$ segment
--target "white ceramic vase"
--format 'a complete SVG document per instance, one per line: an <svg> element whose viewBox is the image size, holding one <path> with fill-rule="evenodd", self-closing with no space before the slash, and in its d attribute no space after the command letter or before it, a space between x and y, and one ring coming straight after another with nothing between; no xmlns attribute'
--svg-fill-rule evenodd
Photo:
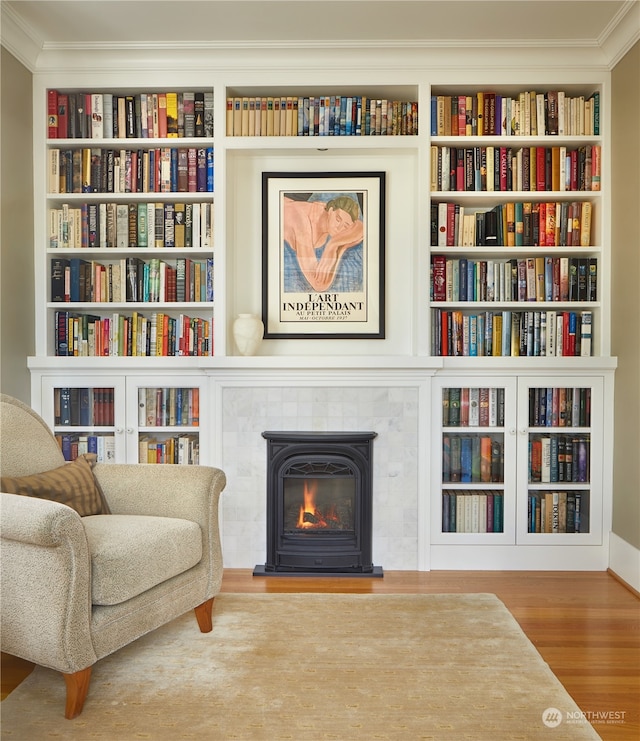
<svg viewBox="0 0 640 741"><path fill-rule="evenodd" d="M264 327L263 323L259 317L255 315L246 313L242 313L234 320L233 327L233 334L236 345L241 355L246 356L251 356L256 354L264 335Z"/></svg>

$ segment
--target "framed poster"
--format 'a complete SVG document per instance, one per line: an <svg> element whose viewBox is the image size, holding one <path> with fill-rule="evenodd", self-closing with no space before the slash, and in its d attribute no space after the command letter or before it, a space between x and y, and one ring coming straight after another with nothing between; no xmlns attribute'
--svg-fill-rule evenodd
<svg viewBox="0 0 640 741"><path fill-rule="evenodd" d="M380 339L384 339L385 217L385 172L306 173L302 172L264 172L262 176L263 294L263 317L266 339Z"/></svg>

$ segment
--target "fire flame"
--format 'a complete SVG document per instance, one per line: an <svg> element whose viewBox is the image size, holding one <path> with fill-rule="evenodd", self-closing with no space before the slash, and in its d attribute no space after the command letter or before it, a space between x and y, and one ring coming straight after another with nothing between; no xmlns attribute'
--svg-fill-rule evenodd
<svg viewBox="0 0 640 741"><path fill-rule="evenodd" d="M316 501L318 489L318 481L315 479L305 480L303 487L303 503L300 508L299 516L297 524L297 528L302 529L315 529L328 527L330 522L338 522L339 518L335 509L335 505L331 505L326 513L322 513L317 507Z"/></svg>

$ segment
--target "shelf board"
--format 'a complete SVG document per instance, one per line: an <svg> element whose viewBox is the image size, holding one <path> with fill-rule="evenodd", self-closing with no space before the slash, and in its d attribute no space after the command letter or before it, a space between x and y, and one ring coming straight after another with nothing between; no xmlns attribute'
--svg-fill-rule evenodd
<svg viewBox="0 0 640 741"><path fill-rule="evenodd" d="M52 257L88 257L93 256L103 259L113 258L117 259L125 259L129 256L145 255L151 257L178 258L183 256L200 257L204 258L211 257L214 253L214 248L157 248L153 247L119 248L47 248L46 253Z"/></svg>
<svg viewBox="0 0 640 741"><path fill-rule="evenodd" d="M180 202L196 202L213 201L214 191L186 192L173 191L169 192L154 192L94 192L72 193L48 193L46 197L48 201L88 202L153 202L166 200Z"/></svg>
<svg viewBox="0 0 640 741"><path fill-rule="evenodd" d="M249 150L258 153L275 150L317 150L321 151L330 150L380 150L417 149L421 142L420 138L416 135L386 136L348 136L303 136L255 137L231 136L225 138L224 145L227 150Z"/></svg>
<svg viewBox="0 0 640 741"><path fill-rule="evenodd" d="M446 254L463 256L476 254L489 257L495 256L499 257L523 255L527 256L556 257L575 256L582 257L600 255L603 251L601 246L582 247L578 246L508 246L504 245L486 246L474 246L431 246L431 254Z"/></svg>
<svg viewBox="0 0 640 741"><path fill-rule="evenodd" d="M598 198L602 197L602 191L528 191L520 190L504 191L500 190L486 191L448 190L450 191L430 191L431 200L445 201L452 200L486 201L494 206L497 199L501 201L548 202L585 200L589 198Z"/></svg>
<svg viewBox="0 0 640 741"><path fill-rule="evenodd" d="M589 144L602 145L602 135L546 135L526 136L514 135L510 136L504 135L478 136L440 136L430 136L431 144L438 145L460 147L483 146L545 146L549 147L558 146L583 146Z"/></svg>
<svg viewBox="0 0 640 741"><path fill-rule="evenodd" d="M58 148L62 149L87 148L104 148L121 150L136 149L175 148L194 147L198 148L214 146L214 139L209 137L183 137L161 138L80 138L46 139L47 146L52 149Z"/></svg>
<svg viewBox="0 0 640 741"><path fill-rule="evenodd" d="M194 310L206 310L208 314L213 310L214 302L50 302L46 304L48 309L75 311L92 312L129 309L135 311L139 311L160 310L164 312L181 312L185 309Z"/></svg>

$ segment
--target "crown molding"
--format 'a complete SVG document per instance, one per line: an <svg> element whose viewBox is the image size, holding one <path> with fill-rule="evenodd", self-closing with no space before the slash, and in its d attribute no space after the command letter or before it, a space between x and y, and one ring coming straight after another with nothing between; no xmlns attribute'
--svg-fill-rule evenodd
<svg viewBox="0 0 640 741"><path fill-rule="evenodd" d="M454 46L450 43L422 44L381 44L373 47L368 44L345 44L339 47L332 45L330 55L325 44L296 44L174 44L170 47L149 44L93 46L90 50L82 46L59 48L46 48L41 51L34 73L46 75L72 72L81 76L89 74L98 77L113 72L137 74L162 70L176 72L197 71L206 72L227 71L240 73L258 70L288 70L292 79L303 73L316 73L321 69L327 73L338 74L346 68L355 72L381 71L385 73L432 70L511 70L521 76L532 70L554 71L559 68L586 71L608 71L608 61L597 45L584 46L568 43L550 45L495 43L479 42L471 48L469 44Z"/></svg>
<svg viewBox="0 0 640 741"><path fill-rule="evenodd" d="M600 46L603 50L608 61L609 69L613 68L640 39L640 2L636 0L628 0L617 15L603 32L598 40Z"/></svg>
<svg viewBox="0 0 640 741"><path fill-rule="evenodd" d="M36 38L32 28L28 26L12 8L3 2L0 7L0 43L8 51L21 63L32 72L36 72L39 56L43 47L43 40Z"/></svg>
<svg viewBox="0 0 640 741"><path fill-rule="evenodd" d="M476 40L459 39L394 41L385 40L325 41L263 41L141 42L74 42L60 43L48 42L39 37L11 6L1 2L2 17L0 40L4 48L33 73L65 69L79 64L97 68L107 60L118 68L133 63L145 65L145 54L156 66L160 57L166 63L168 54L179 65L188 58L210 67L212 61L204 61L208 54L212 55L217 67L227 57L234 64L254 66L254 57L265 52L272 63L287 54L304 58L305 53L327 53L351 56L354 51L366 58L368 52L376 61L382 53L385 63L401 67L406 56L420 56L423 61L439 67L446 63L459 68L469 66L468 49L477 50L481 57L480 62L492 66L491 57L503 62L505 55L512 54L515 67L533 63L538 67L557 66L560 60L567 58L571 67L583 65L590 68L612 69L640 38L640 0L628 0L598 39ZM398 65L389 58L398 55Z"/></svg>

